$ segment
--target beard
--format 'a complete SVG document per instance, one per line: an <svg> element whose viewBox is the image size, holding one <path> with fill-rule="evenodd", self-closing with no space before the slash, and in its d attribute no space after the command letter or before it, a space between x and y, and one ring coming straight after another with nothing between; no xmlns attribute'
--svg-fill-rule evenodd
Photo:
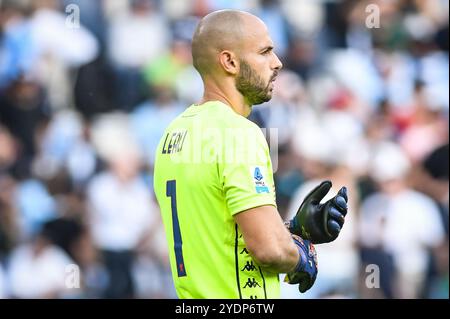
<svg viewBox="0 0 450 319"><path fill-rule="evenodd" d="M245 61L241 60L240 63L240 70L238 75L236 79L236 87L239 92L244 96L250 105L257 105L269 101L272 97L272 95L269 87L271 80L266 84L259 74Z"/></svg>

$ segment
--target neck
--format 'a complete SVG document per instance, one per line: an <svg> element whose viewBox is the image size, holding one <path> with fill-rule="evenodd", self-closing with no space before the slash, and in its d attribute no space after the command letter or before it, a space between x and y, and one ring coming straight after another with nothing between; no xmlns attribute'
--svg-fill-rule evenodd
<svg viewBox="0 0 450 319"><path fill-rule="evenodd" d="M201 104L205 103L209 101L219 101L229 106L237 113L245 117L249 116L251 112L251 107L242 94L235 88L233 83L225 83L228 81L222 81L223 85L219 85L215 82L209 81L205 81L204 87L205 85L204 93L203 97L200 103Z"/></svg>

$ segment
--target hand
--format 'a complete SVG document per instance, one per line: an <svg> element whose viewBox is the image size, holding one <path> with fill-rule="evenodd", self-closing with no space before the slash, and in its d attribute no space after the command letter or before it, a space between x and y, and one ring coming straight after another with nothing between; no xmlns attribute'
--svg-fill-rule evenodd
<svg viewBox="0 0 450 319"><path fill-rule="evenodd" d="M290 232L312 242L314 244L319 244L334 241L338 236L343 226L347 212L347 203L348 199L346 186L341 188L335 197L322 204L320 202L330 190L332 185L331 181L324 181L307 195L297 212L296 216L290 221L288 227Z"/></svg>
<svg viewBox="0 0 450 319"><path fill-rule="evenodd" d="M299 284L299 291L303 293L310 289L313 285L316 279L318 270L317 255L314 247L312 243L308 240L304 240L298 236L292 235L295 244L297 245L300 256L298 265L297 265L295 270L287 274L284 281L290 284Z"/></svg>

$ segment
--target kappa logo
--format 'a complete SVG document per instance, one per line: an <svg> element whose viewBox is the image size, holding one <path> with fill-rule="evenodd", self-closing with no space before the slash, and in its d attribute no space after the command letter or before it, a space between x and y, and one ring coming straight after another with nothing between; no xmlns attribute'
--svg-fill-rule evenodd
<svg viewBox="0 0 450 319"><path fill-rule="evenodd" d="M247 282L246 283L243 288L248 288L246 287L252 288L261 287L259 283L257 282L255 278L248 278Z"/></svg>
<svg viewBox="0 0 450 319"><path fill-rule="evenodd" d="M254 167L253 172L253 177L255 185L255 189L257 193L269 193L269 189L264 180L264 176L260 167Z"/></svg>
<svg viewBox="0 0 450 319"><path fill-rule="evenodd" d="M240 270L243 271L253 271L257 269L254 265L253 261L247 261L245 266Z"/></svg>

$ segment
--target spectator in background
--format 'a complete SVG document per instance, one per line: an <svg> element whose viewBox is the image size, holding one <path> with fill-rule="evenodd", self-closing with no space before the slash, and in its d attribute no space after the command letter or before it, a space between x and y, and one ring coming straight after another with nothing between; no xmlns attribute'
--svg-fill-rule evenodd
<svg viewBox="0 0 450 319"><path fill-rule="evenodd" d="M99 50L99 45L97 39L82 24L78 27L68 27L66 19L66 15L61 12L62 3L57 0L39 0L31 2L34 11L30 21L32 33L32 39L38 54L38 58L33 66L33 69L29 70L47 90L49 102L52 110L63 109L73 106L73 89L74 81L70 71L75 70L81 66L94 60L98 54Z"/></svg>
<svg viewBox="0 0 450 319"><path fill-rule="evenodd" d="M100 298L106 283L104 269L98 265L97 252L93 245L92 238L86 225L75 219L71 218L59 218L47 222L44 226L44 231L46 235L51 241L55 245L64 251L74 262L73 266L77 268L72 268L66 271L66 283L72 284L74 290L71 297L84 298ZM79 274L74 274L75 269L79 271Z"/></svg>
<svg viewBox="0 0 450 319"><path fill-rule="evenodd" d="M184 68L185 68L192 63L190 42L176 38L172 43L169 51L156 57L148 62L144 67L143 72L146 83L150 86L154 86L153 90L157 90L159 86L165 86L172 89L175 87L175 83L177 78Z"/></svg>
<svg viewBox="0 0 450 319"><path fill-rule="evenodd" d="M135 286L132 271L136 256L136 251L152 232L156 214L155 207L149 188L138 172L142 166L142 160L140 152L133 140L118 133L112 133L117 134L115 138L110 135L101 135L107 139L97 138L97 143L108 143L109 154L103 154L108 166L107 170L94 176L88 186L87 192L89 223L95 245L101 251L103 260L108 276L108 284L102 296L108 298L130 298L135 297ZM114 132L117 128L117 124L106 119L102 129L106 131L110 129ZM109 132L99 134L112 134ZM113 144L109 144L112 138Z"/></svg>
<svg viewBox="0 0 450 319"><path fill-rule="evenodd" d="M136 104L142 100L142 79L140 71L143 66L147 64L151 64L155 59L168 51L170 43L171 37L166 19L157 7L156 1L152 0L132 0L128 11L116 17L110 21L110 27L108 39L108 51L111 62L115 69L117 81L115 91L117 95L116 99L119 101L119 107L123 110L131 110Z"/></svg>
<svg viewBox="0 0 450 319"><path fill-rule="evenodd" d="M35 79L20 77L12 82L0 95L0 118L2 122L17 139L19 145L20 155L20 159L26 167L31 164L32 158L36 153L35 135L40 127L47 121L51 114L50 108L45 98L45 90Z"/></svg>
<svg viewBox="0 0 450 319"><path fill-rule="evenodd" d="M449 154L449 142L435 149L429 154L415 171L413 181L415 188L431 197L438 205L441 219L446 235L445 241L434 249L434 253L430 259L430 267L427 276L424 291L421 297L428 298L448 298L449 267L449 176L448 172Z"/></svg>
<svg viewBox="0 0 450 319"><path fill-rule="evenodd" d="M169 52L160 56L150 63L145 66L143 70L143 74L146 85L149 87L152 99L158 100L158 90L171 91L172 99L177 99L182 104L194 103L201 93L203 86L200 76L192 66L191 46L190 39L182 39L183 34L179 34L180 38L174 39ZM181 33L178 29L176 32Z"/></svg>
<svg viewBox="0 0 450 319"><path fill-rule="evenodd" d="M410 168L410 162L401 149L393 143L386 143L379 146L372 161L371 168L371 175L376 181L379 187L379 191L365 199L361 208L360 231L360 239L363 247L377 248L392 257L395 274L393 282L394 288L393 297L402 298L418 298L421 294L428 265L428 255L432 249L443 243L444 237L444 231L437 206L429 197L411 189L405 180ZM383 269L383 265L379 265L382 277L387 269ZM366 255L367 259L362 261L371 263L370 257Z"/></svg>
<svg viewBox="0 0 450 319"><path fill-rule="evenodd" d="M284 0L279 2L282 7L282 11L290 27L290 33L293 34L298 35L306 39L316 37L324 22L325 12L323 4L317 1L301 0ZM265 1L269 3L274 1Z"/></svg>
<svg viewBox="0 0 450 319"><path fill-rule="evenodd" d="M46 89L50 107L56 109L72 106L72 84L69 71L93 60L98 53L98 43L91 33L82 26L78 28L67 28L66 23L66 18L64 14L58 11L60 3L56 0L40 0L29 2L25 1L14 5L8 1L4 4L6 10L14 12L2 19L3 39L0 50L7 59L0 59L0 74L3 78L3 88L22 77L28 80L32 78L34 82Z"/></svg>
<svg viewBox="0 0 450 319"><path fill-rule="evenodd" d="M50 118L54 109L72 107L72 85L68 70L73 70L94 58L98 52L98 46L96 41L88 31L81 26L77 28L67 28L64 14L58 11L60 2L53 0L40 0L32 2L25 1L14 4L8 1L1 4L2 41L0 43L0 51L5 58L0 59L0 77L3 77L0 95L0 119L19 140L21 152L20 161L23 167L29 166L36 151L34 138L39 128Z"/></svg>
<svg viewBox="0 0 450 319"><path fill-rule="evenodd" d="M414 98L414 105L411 104L409 121L400 136L399 143L414 164L422 162L431 151L443 144L448 137L448 126L444 118L440 109L434 109L431 101L432 97L427 94L427 89L424 83L418 82L415 87Z"/></svg>
<svg viewBox="0 0 450 319"><path fill-rule="evenodd" d="M12 297L19 298L67 298L74 295L77 292L66 285L66 270L69 265L73 265L74 261L60 248L55 245L52 241L52 237L46 224L31 242L18 246L12 253L7 268L10 286L10 293Z"/></svg>
<svg viewBox="0 0 450 319"><path fill-rule="evenodd" d="M422 175L420 180L415 184L418 189L431 197L440 205L447 236L449 232L448 225L449 192L449 165L448 167L449 159L449 145L448 140L446 143L438 147L427 156L422 163Z"/></svg>

